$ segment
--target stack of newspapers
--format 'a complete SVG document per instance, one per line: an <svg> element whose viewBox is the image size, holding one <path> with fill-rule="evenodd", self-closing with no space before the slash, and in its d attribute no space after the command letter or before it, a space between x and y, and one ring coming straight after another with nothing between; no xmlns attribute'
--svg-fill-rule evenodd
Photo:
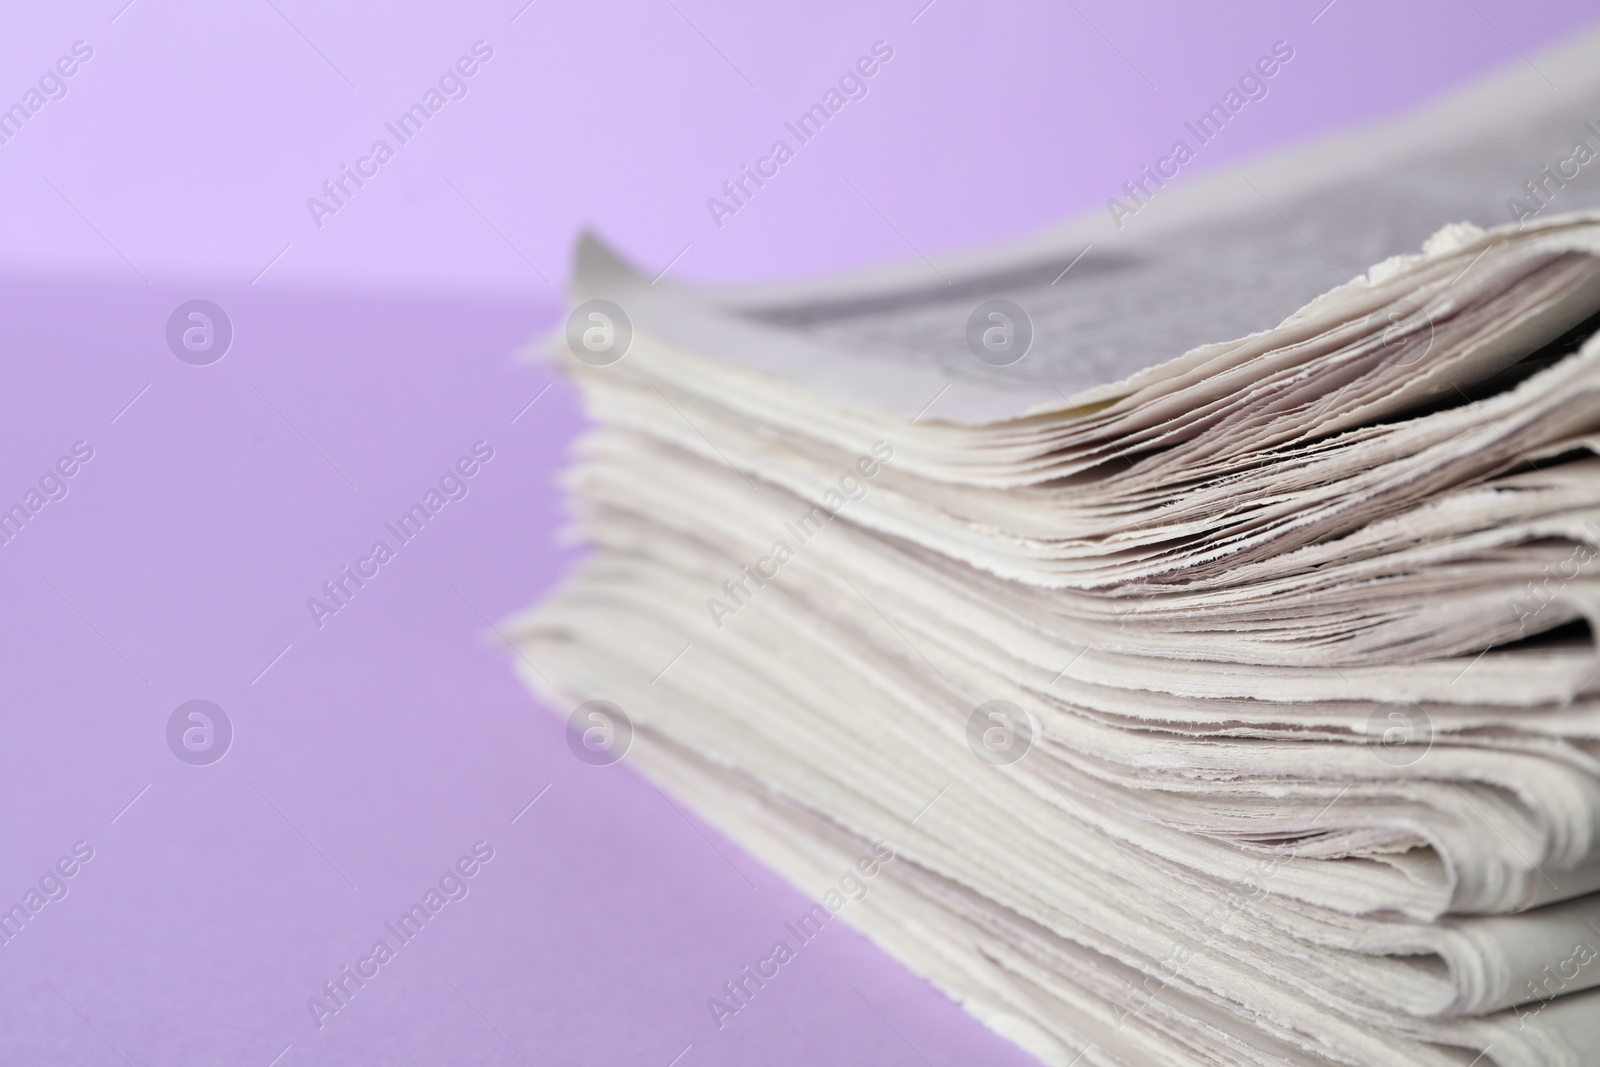
<svg viewBox="0 0 1600 1067"><path fill-rule="evenodd" d="M625 760L816 899L816 922L836 914L1046 1064L1600 1064L1600 212L1600 41L1588 40L1502 74L1407 117L1156 191L1116 228L1104 213L1010 247L792 286L711 290L651 280L587 237L578 250L568 325L549 345L580 386L594 426L578 443L569 482L589 555L567 586L512 625L527 679L564 718L573 752L593 764ZM762 985L747 978L706 992L707 1025L725 1028Z"/></svg>

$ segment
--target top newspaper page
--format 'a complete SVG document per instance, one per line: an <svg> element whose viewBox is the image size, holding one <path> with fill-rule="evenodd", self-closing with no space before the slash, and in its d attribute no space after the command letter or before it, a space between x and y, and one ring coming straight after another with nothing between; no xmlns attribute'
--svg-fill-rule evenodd
<svg viewBox="0 0 1600 1067"><path fill-rule="evenodd" d="M609 298L625 309L639 340L782 378L841 408L893 418L980 425L1110 400L1164 375L1163 366L1183 356L1204 358L1278 325L1324 293L1358 303L1370 268L1393 257L1418 254L1430 235L1453 223L1513 229L1555 214L1600 210L1600 31L1502 70L1397 119L1318 139L1192 180L1179 177L1158 187L1146 176L1137 200L1122 190L1114 202L1029 239L957 255L941 255L805 283L715 288L648 279L589 236L580 243L571 286L573 302ZM1025 356L1003 365L974 355L990 328L1002 343L1026 342Z"/></svg>

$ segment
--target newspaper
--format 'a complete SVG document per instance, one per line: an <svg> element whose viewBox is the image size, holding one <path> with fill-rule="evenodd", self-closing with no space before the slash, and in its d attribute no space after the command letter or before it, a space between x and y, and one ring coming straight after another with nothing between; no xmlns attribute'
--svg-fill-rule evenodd
<svg viewBox="0 0 1600 1067"><path fill-rule="evenodd" d="M1520 63L1485 82L1381 126L1323 140L1165 191L1118 231L1102 212L1012 247L989 249L803 285L702 290L641 276L590 237L579 247L572 284L574 302L608 296L623 305L640 329L689 352L780 375L835 405L911 418L946 385L953 386L925 417L962 423L985 422L1063 406L1063 398L1113 390L1187 352L1268 328L1372 264L1415 249L1446 220L1487 227L1529 221L1513 204L1540 205L1526 187L1536 181L1560 213L1600 208L1600 167L1552 183L1545 175L1581 141L1600 152L1600 77L1593 34L1538 60L1537 69ZM1034 347L1015 365L994 368L971 358L964 329L974 305L990 298L1010 298L1034 319Z"/></svg>
<svg viewBox="0 0 1600 1067"><path fill-rule="evenodd" d="M626 758L819 899L854 857L889 848L872 896L842 916L1046 1063L1572 1065L1600 1063L1600 214L1600 181L1544 178L1581 141L1600 151L1599 34L1389 124L1318 142L1165 193L1109 241L1100 217L1007 247L803 284L708 290L644 278L590 237L578 247L569 327L549 344L580 384L595 427L579 444L567 482L590 555L569 585L507 627L526 680L569 719L569 741ZM708 996L712 1019L739 1008Z"/></svg>

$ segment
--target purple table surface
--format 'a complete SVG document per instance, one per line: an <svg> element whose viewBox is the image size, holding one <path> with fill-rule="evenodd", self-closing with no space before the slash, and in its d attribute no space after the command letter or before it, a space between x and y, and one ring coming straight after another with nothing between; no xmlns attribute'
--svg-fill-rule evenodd
<svg viewBox="0 0 1600 1067"><path fill-rule="evenodd" d="M608 8L518 0L447 7L101 0L0 15L0 101L40 102L0 146L0 302L6 325L0 412L0 508L38 506L0 548L5 743L0 748L0 881L0 953L0 1064L642 1064L1021 1064L1033 1062L845 927L836 925L721 1032L704 1002L806 905L800 894L710 830L690 822L628 768L583 766L566 750L559 721L523 691L489 625L536 600L575 558L553 539L563 512L554 480L580 419L571 389L509 353L558 321L567 250L579 226L593 224L641 261L686 277L754 278L838 267L1002 237L1104 201L1276 40L1292 41L1296 59L1196 168L1391 110L1557 39L1590 17L1586 3L1450 2L1128 7L1100 0L1048 10L947 0L764 8L683 0ZM895 50L859 99L719 228L704 205L877 40ZM168 316L197 296L225 308L234 336L221 361L195 367L168 350ZM196 698L223 708L234 734L222 760L191 766L168 743L174 709ZM419 534L401 545L391 524L479 442L493 453ZM480 40L491 51L403 144L385 129ZM395 552L320 628L305 604L382 538ZM493 857L442 883L452 899L409 941L388 928L475 847ZM328 213L306 207L345 166L376 168ZM307 1007L347 965L369 974L335 1013ZM394 958L365 963L381 938Z"/></svg>

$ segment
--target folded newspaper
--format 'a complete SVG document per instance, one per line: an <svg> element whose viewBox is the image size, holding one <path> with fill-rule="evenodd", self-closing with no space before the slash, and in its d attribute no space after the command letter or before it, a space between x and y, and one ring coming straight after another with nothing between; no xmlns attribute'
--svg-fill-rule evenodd
<svg viewBox="0 0 1600 1067"><path fill-rule="evenodd" d="M528 681L564 716L574 753L595 764L622 757L816 898L815 920L835 913L1047 1064L1493 1064L1520 1067L1600 1063L1600 282L1600 187L1582 168L1600 152L1600 35L1509 70L1405 118L1296 149L1154 195L1135 217L1103 213L1011 247L793 286L712 290L649 280L589 237L578 248L568 328L550 344L580 385L595 426L579 443L570 481L590 554L568 585L511 627ZM777 953L705 999L710 1024L725 1028L787 958Z"/></svg>

